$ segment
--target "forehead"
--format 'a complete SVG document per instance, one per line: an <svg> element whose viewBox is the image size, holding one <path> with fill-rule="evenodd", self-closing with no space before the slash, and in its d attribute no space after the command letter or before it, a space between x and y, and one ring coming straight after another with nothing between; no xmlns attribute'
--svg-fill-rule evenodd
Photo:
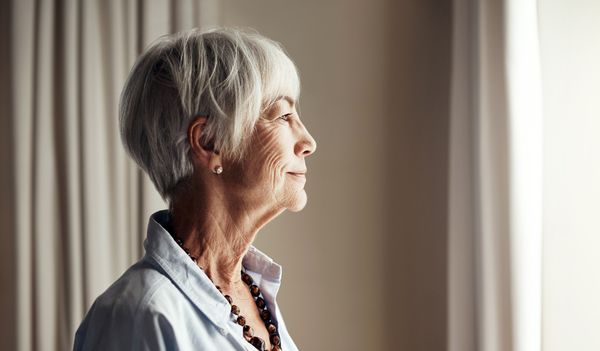
<svg viewBox="0 0 600 351"><path fill-rule="evenodd" d="M275 103L286 103L286 101L288 105L292 107L296 105L296 101L293 97L286 95L281 95L283 96L279 96L275 99Z"/></svg>
<svg viewBox="0 0 600 351"><path fill-rule="evenodd" d="M282 95L273 99L265 106L264 107L264 111L268 112L287 107L296 108L296 99L288 95Z"/></svg>

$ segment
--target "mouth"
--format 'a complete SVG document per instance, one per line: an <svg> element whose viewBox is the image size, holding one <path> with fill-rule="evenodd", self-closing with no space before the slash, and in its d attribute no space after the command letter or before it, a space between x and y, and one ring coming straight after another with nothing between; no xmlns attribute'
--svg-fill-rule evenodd
<svg viewBox="0 0 600 351"><path fill-rule="evenodd" d="M306 179L306 173L304 172L287 172L287 173L295 178L300 179Z"/></svg>

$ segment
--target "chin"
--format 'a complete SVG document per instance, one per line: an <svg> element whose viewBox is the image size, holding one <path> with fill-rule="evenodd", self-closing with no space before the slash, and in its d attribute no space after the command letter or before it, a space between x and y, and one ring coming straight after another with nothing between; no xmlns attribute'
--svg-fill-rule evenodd
<svg viewBox="0 0 600 351"><path fill-rule="evenodd" d="M298 212L302 210L306 206L307 202L307 196L304 190L303 190L295 196L292 202L287 207L288 210L292 212Z"/></svg>

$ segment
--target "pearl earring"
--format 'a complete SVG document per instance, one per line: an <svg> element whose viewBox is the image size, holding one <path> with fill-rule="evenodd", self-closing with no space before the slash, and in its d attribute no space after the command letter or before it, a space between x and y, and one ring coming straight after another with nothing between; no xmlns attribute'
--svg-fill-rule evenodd
<svg viewBox="0 0 600 351"><path fill-rule="evenodd" d="M223 167L219 165L220 166L216 166L213 170L213 174L214 173L218 175L222 173L223 171Z"/></svg>

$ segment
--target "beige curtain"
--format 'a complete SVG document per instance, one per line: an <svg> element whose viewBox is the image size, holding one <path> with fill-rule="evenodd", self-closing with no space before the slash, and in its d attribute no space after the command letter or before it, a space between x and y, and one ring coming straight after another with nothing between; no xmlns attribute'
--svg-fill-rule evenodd
<svg viewBox="0 0 600 351"><path fill-rule="evenodd" d="M455 0L451 99L448 216L448 351L541 351L542 164L542 121L541 84L537 27L537 0Z"/></svg>
<svg viewBox="0 0 600 351"><path fill-rule="evenodd" d="M93 299L142 254L142 242L149 213L165 206L147 179L128 158L121 147L118 130L117 109L119 94L129 69L143 48L160 35L192 27L207 27L217 23L216 0L127 1L21 0L2 2L3 47L2 54L2 199L1 274L2 283L0 329L0 350L66 350L72 348L74 332Z"/></svg>

